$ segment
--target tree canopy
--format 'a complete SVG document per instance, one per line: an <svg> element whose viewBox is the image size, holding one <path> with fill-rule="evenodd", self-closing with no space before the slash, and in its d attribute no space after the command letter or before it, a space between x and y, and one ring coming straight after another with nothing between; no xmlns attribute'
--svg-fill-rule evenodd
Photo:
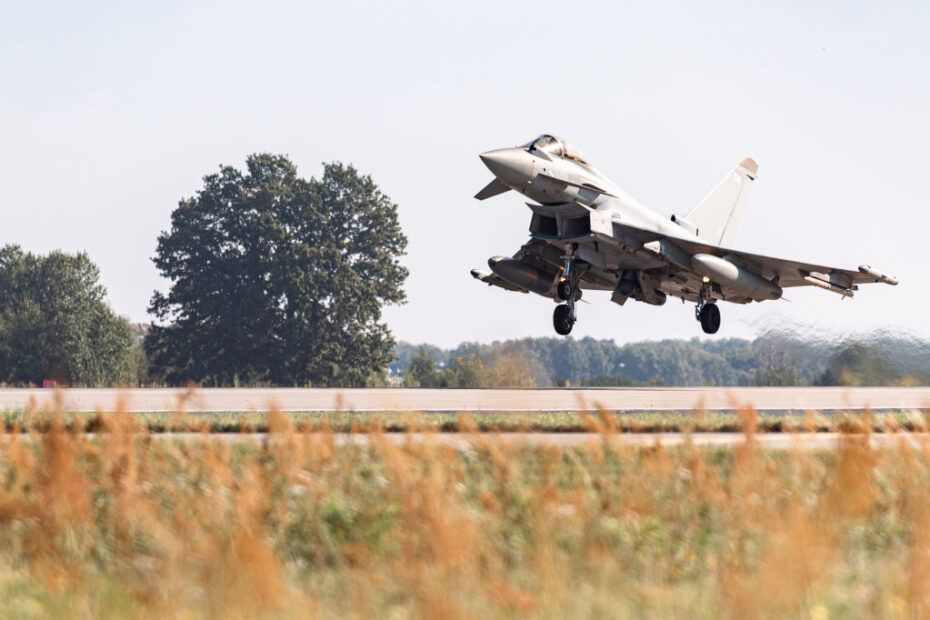
<svg viewBox="0 0 930 620"><path fill-rule="evenodd" d="M768 332L752 341L740 339L704 339L648 341L619 345L609 340L561 338L528 338L483 344L465 343L451 350L399 342L390 369L395 376L402 376L407 385L461 386L524 385L529 383L515 377L525 374L537 385L635 386L642 385L690 386L697 385L748 385L771 386L809 385L926 385L930 380L930 341L914 335L880 332L861 336L810 338L790 330ZM519 369L517 375L506 376L506 368Z"/></svg>
<svg viewBox="0 0 930 620"><path fill-rule="evenodd" d="M86 253L68 254L57 250L42 256L23 251L18 245L8 245L0 249L0 381L14 385L38 384L47 379L70 385L98 386L137 383L143 368L140 346L127 321L115 314L105 302L105 289L99 282L99 270Z"/></svg>
<svg viewBox="0 0 930 620"><path fill-rule="evenodd" d="M434 347L421 346L413 354L403 374L403 383L404 387L443 388L533 387L537 385L529 361L526 357L505 352L497 352L485 356L488 360L484 360L474 351L464 351L454 356L449 363L443 363L444 368L439 368L429 349L439 350Z"/></svg>
<svg viewBox="0 0 930 620"><path fill-rule="evenodd" d="M171 217L171 229L159 235L154 263L171 284L168 294L154 293L149 310L157 319L145 341L154 365L171 384L189 381L217 385L258 384L281 385L361 385L391 361L394 341L380 315L385 304L403 303L407 270L398 262L408 244L397 219L397 205L381 192L372 179L341 163L325 164L322 179L300 179L293 163L283 156L260 154L249 156L245 173L227 165L204 179L204 186L193 198L182 200Z"/></svg>

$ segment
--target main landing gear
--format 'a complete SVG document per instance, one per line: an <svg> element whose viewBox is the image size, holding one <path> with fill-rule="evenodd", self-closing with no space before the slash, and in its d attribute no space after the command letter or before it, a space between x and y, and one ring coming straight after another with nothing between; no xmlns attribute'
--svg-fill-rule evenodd
<svg viewBox="0 0 930 620"><path fill-rule="evenodd" d="M564 257L565 261L562 277L558 283L556 292L559 299L566 303L556 306L553 316L553 322L556 333L560 335L568 335L571 331L576 320L575 309L576 299L572 268L577 247L574 243Z"/></svg>
<svg viewBox="0 0 930 620"><path fill-rule="evenodd" d="M708 334L714 334L719 330L721 319L720 312L713 300L706 295L703 287L699 297L699 302L695 309L696 319L699 321L704 332Z"/></svg>
<svg viewBox="0 0 930 620"><path fill-rule="evenodd" d="M574 304L569 305L568 303L556 306L553 317L553 322L556 333L560 335L569 335L576 319L574 312Z"/></svg>

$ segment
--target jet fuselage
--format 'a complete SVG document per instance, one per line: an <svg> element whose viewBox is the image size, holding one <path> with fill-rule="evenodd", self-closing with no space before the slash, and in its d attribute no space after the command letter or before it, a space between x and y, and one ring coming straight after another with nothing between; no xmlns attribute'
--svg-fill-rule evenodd
<svg viewBox="0 0 930 620"><path fill-rule="evenodd" d="M599 171L586 163L548 154L538 149L532 151L523 147L513 147L494 150L481 154L480 158L501 183L544 206L558 208L562 205L580 203L598 211L606 212L624 223L638 227L655 229L662 233L694 240L699 240L692 232L638 202Z"/></svg>
<svg viewBox="0 0 930 620"><path fill-rule="evenodd" d="M522 146L485 152L479 156L495 178L474 197L483 200L513 190L531 199L530 241L511 257L493 256L487 262L493 273L472 269L473 278L510 291L531 292L562 302L552 316L557 334L569 334L576 319L575 304L584 289L612 291L611 300L621 306L629 299L661 306L669 296L696 303L695 314L706 333L715 333L721 324L717 300L743 304L781 298L784 286L814 286L851 298L860 283L880 282L895 285L897 280L864 264L854 271L758 255L731 249L740 216L759 167L752 158L743 158L683 217L661 215L641 204L589 164L574 146L547 133Z"/></svg>

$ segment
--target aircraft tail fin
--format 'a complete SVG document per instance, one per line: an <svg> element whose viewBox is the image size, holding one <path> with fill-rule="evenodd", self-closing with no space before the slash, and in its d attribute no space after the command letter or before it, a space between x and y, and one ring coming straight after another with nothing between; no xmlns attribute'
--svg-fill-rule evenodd
<svg viewBox="0 0 930 620"><path fill-rule="evenodd" d="M725 175L719 183L684 217L674 220L694 232L698 237L720 246L729 247L735 236L743 208L747 199L750 185L757 175L758 165L753 159L747 157Z"/></svg>

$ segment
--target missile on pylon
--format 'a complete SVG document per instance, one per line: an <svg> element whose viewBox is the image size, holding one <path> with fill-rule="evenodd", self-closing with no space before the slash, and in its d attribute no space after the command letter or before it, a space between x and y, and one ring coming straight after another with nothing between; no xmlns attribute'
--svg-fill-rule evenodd
<svg viewBox="0 0 930 620"><path fill-rule="evenodd" d="M851 289L847 289L832 283L810 275L805 275L803 278L806 283L840 295L844 297L853 297L855 292Z"/></svg>

